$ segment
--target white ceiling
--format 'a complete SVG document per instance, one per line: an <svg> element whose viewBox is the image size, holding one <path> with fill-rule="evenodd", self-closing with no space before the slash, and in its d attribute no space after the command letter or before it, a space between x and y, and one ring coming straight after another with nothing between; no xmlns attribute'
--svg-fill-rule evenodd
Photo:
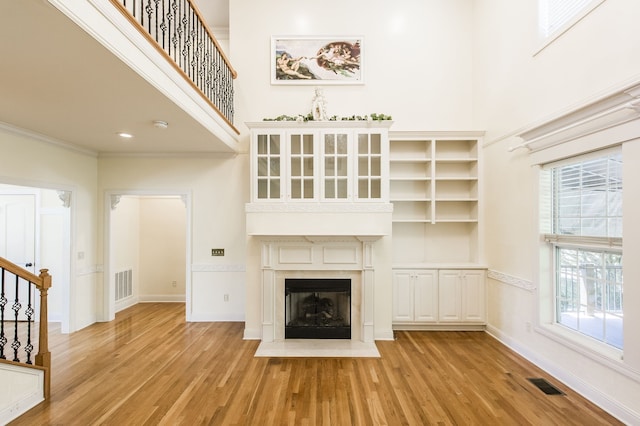
<svg viewBox="0 0 640 426"><path fill-rule="evenodd" d="M44 135L53 140L99 153L157 153L230 152L229 147L163 95L45 0L2 0L2 11L0 18L0 123ZM205 19L211 18L218 26L228 26L228 5L225 0L200 0L204 7L198 7ZM154 119L169 122L169 129L163 130L153 126ZM115 134L124 130L135 135L134 139L124 140Z"/></svg>

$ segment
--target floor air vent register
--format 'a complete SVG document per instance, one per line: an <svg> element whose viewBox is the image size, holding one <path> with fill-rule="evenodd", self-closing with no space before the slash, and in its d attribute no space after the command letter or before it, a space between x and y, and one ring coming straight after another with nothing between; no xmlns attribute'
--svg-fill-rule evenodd
<svg viewBox="0 0 640 426"><path fill-rule="evenodd" d="M545 379L541 378L528 378L528 380L537 387L543 392L547 395L565 395L563 392L554 386Z"/></svg>

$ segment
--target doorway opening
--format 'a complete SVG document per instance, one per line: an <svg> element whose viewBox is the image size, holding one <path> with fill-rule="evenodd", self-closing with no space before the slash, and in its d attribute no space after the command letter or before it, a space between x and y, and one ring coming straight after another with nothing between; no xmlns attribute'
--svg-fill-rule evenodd
<svg viewBox="0 0 640 426"><path fill-rule="evenodd" d="M115 313L138 303L153 302L185 302L189 313L188 298L190 283L187 267L189 255L189 232L188 195L175 193L121 192L107 194L107 232L105 240L107 244L105 264L104 291L106 320L115 319Z"/></svg>

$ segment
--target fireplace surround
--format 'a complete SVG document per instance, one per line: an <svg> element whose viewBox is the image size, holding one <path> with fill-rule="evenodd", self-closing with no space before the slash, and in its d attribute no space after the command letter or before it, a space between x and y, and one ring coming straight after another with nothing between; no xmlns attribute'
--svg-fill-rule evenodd
<svg viewBox="0 0 640 426"><path fill-rule="evenodd" d="M262 289L262 342L285 341L285 281L292 278L309 280L314 279L330 279L349 280L351 285L350 296L350 341L374 342L374 280L373 245L378 238L342 237L274 237L262 239L261 273Z"/></svg>

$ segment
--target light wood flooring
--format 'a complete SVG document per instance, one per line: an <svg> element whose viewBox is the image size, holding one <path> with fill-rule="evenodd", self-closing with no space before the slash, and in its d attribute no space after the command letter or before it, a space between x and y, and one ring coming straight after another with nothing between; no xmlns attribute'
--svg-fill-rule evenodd
<svg viewBox="0 0 640 426"><path fill-rule="evenodd" d="M254 358L259 341L242 341L243 323L185 323L184 304L160 304L140 304L117 314L114 322L96 324L70 335L64 335L53 329L50 339L53 366L51 399L14 421L11 425L201 425L576 425L621 424L604 412L482 332L396 332L396 341L376 341L382 358ZM527 381L529 377L544 377L567 394L548 396Z"/></svg>

